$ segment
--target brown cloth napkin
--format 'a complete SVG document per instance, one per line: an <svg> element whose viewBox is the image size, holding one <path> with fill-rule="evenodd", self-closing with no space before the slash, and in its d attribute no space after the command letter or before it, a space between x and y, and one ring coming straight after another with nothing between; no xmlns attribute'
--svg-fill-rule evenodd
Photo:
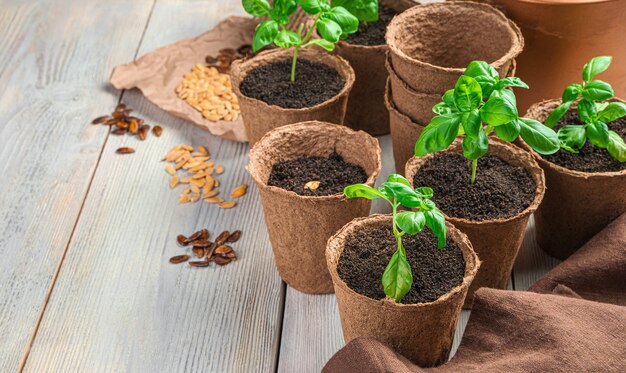
<svg viewBox="0 0 626 373"><path fill-rule="evenodd" d="M626 372L626 285L626 213L599 233L576 253L540 280L530 289L535 292L507 291L484 288L477 291L472 313L457 353L451 361L439 367L426 369L417 366L382 343L370 338L361 338L352 341L332 357L323 370L327 373L342 372L522 372Z"/></svg>

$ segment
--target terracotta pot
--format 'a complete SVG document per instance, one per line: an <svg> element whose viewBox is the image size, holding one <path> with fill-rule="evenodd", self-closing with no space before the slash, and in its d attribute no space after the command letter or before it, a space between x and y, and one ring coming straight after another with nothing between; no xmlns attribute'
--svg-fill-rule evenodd
<svg viewBox="0 0 626 373"><path fill-rule="evenodd" d="M626 211L626 170L614 172L601 172L593 173L570 170L548 161L535 152L521 140L520 145L533 154L539 165L545 172L547 191L543 202L535 214L536 237L538 245L548 254L559 259L566 259L612 221ZM560 104L561 100L547 100L531 106L525 116L543 122L554 108Z"/></svg>
<svg viewBox="0 0 626 373"><path fill-rule="evenodd" d="M516 90L518 108L521 113L534 103L553 97L560 97L565 87L569 84L582 81L582 66L593 57L601 55L610 55L614 57L611 67L598 78L611 83L617 97L626 97L626 48L623 43L626 32L626 22L624 18L626 6L626 0L489 0L488 2L501 9L520 27L526 41L526 46L518 58L519 67L518 76L530 86L531 90Z"/></svg>
<svg viewBox="0 0 626 373"><path fill-rule="evenodd" d="M402 80L415 91L432 94L442 94L453 86L471 60L485 60L494 66L503 78L506 74L513 60L522 50L524 42L519 28L499 11L489 5L471 2L444 2L416 6L395 17L388 27L386 38L389 47L393 69Z"/></svg>
<svg viewBox="0 0 626 373"><path fill-rule="evenodd" d="M447 222L447 238L455 242L462 250L466 265L463 282L435 301L427 303L409 304L399 304L387 299L377 300L362 295L349 288L337 273L337 266L348 237L366 227L387 226L391 229L391 215L373 215L369 217L355 219L330 238L326 252L326 257L335 288L345 343L359 337L372 337L386 344L421 367L440 365L448 360L458 317L470 284L481 264L467 237L451 224Z"/></svg>
<svg viewBox="0 0 626 373"><path fill-rule="evenodd" d="M259 189L266 224L279 273L283 280L295 289L307 293L331 293L333 289L332 282L326 266L324 254L328 238L344 225L356 217L365 216L369 213L371 202L363 199L348 199L342 194L316 197L299 195L293 192L267 184L273 165L280 161L302 158L308 156L328 156L335 151L347 162L361 166L368 176L366 183L373 186L381 168L380 148L377 140L363 131L356 132L346 127L322 122L313 121L283 126L267 133L250 151L250 160L247 169Z"/></svg>
<svg viewBox="0 0 626 373"><path fill-rule="evenodd" d="M384 108L383 99L387 73L384 68L385 54L388 48L386 44L373 46L359 45L350 44L344 40L336 44L336 53L348 61L354 70L356 77L355 84L350 94L345 121L345 125L356 130L363 130L375 136L382 135L389 133L389 119ZM417 4L411 0L380 0L381 4L401 12Z"/></svg>
<svg viewBox="0 0 626 373"><path fill-rule="evenodd" d="M293 51L289 49L276 49L261 53L251 59L244 61L239 60L234 62L231 67L232 88L240 103L241 113L249 142L252 147L265 133L275 128L288 124L312 120L316 120L339 124L343 124L349 94L355 79L354 71L347 62L342 58L317 49L307 48L299 51L299 58L327 65L338 71L345 80L345 84L343 88L337 95L326 101L311 107L296 109L283 108L275 105L269 105L263 101L251 98L242 94L239 88L241 83L247 74L255 68L268 63L292 58Z"/></svg>
<svg viewBox="0 0 626 373"><path fill-rule="evenodd" d="M449 216L442 210L447 220L467 235L482 262L481 267L469 290L464 308L471 308L475 291L482 287L505 289L508 283L513 265L524 237L529 217L537 209L543 198L546 189L543 171L531 155L520 149L497 139L489 138L489 154L495 155L513 166L524 167L536 184L535 197L530 205L523 211L509 218L483 220L479 221ZM446 152L453 152L462 153L462 142L457 140L447 149L437 153L433 153L420 157L414 157L409 160L406 166L406 177L413 185L413 179L423 165L430 159Z"/></svg>
<svg viewBox="0 0 626 373"><path fill-rule="evenodd" d="M407 116L399 112L391 100L392 93L390 81L388 79L384 100L387 111L388 109L390 123L392 146L396 173L403 174L406 162L414 155L414 148L424 126L414 122Z"/></svg>

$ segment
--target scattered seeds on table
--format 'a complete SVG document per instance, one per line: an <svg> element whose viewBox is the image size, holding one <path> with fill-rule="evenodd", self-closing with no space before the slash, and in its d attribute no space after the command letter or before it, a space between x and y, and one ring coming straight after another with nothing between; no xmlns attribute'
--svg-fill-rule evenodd
<svg viewBox="0 0 626 373"><path fill-rule="evenodd" d="M247 190L247 184L241 184L233 189L231 193L231 197L233 198L237 198L241 197L246 194Z"/></svg>
<svg viewBox="0 0 626 373"><path fill-rule="evenodd" d="M188 255L180 255L172 257L169 259L170 263L177 264L184 262L190 259L190 256Z"/></svg>
<svg viewBox="0 0 626 373"><path fill-rule="evenodd" d="M237 255L232 246L223 244L226 242L235 242L241 237L241 231L237 230L231 234L228 230L220 233L214 242L208 241L209 233L205 228L187 237L181 234L176 238L178 244L184 247L191 245L191 251L198 260L188 262L191 267L208 267L212 261L221 266L228 264L237 259ZM177 264L188 261L191 257L188 253L169 258L170 263Z"/></svg>
<svg viewBox="0 0 626 373"><path fill-rule="evenodd" d="M136 151L132 148L126 147L121 147L116 150L116 153L121 154L130 154L135 152Z"/></svg>
<svg viewBox="0 0 626 373"><path fill-rule="evenodd" d="M236 202L232 201L227 201L219 203L219 207L224 209L228 209L232 208L236 206Z"/></svg>

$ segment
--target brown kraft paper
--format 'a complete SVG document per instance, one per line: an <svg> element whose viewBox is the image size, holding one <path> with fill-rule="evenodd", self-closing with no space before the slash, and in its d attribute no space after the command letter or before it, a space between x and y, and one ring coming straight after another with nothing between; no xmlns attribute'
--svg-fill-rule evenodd
<svg viewBox="0 0 626 373"><path fill-rule="evenodd" d="M482 262L481 267L470 287L464 308L471 308L475 291L482 287L505 289L508 283L511 271L516 258L526 230L528 219L537 208L543 199L546 187L543 171L531 155L521 149L497 139L490 138L488 154L495 155L513 166L523 167L533 179L536 185L535 197L530 205L520 213L510 218L477 221L461 218L451 217L446 214L446 219L467 235L472 243L474 249ZM409 160L406 166L406 177L413 185L413 179L423 165L430 159L444 152L453 152L462 153L462 142L457 139L449 148L440 152L428 154L422 157L414 157Z"/></svg>
<svg viewBox="0 0 626 373"><path fill-rule="evenodd" d="M367 226L387 226L391 229L391 215L373 215L369 217L355 219L329 239L326 254L328 265L335 288L344 338L347 343L356 338L363 337L372 337L388 345L418 365L426 367L442 364L448 360L456 325L468 288L480 266L480 262L467 237L451 224L447 223L447 238L457 243L462 251L466 264L465 275L462 283L435 301L427 303L409 304L399 304L387 299L376 300L357 293L348 287L338 274L336 269L347 238Z"/></svg>
<svg viewBox="0 0 626 373"><path fill-rule="evenodd" d="M307 293L333 293L333 285L327 268L324 254L328 238L352 219L368 215L372 202L364 199L349 199L342 194L318 197L304 196L267 184L273 165L280 161L295 159L307 156L329 156L334 150L347 162L360 165L368 175L367 184L372 187L381 170L381 155L378 141L363 131L356 132L346 127L322 122L312 121L283 126L267 133L250 151L250 162L247 169L259 189L266 223L279 274L286 283L298 290Z"/></svg>
<svg viewBox="0 0 626 373"><path fill-rule="evenodd" d="M384 68L387 44L370 46L366 45L354 45L342 40L336 46L336 53L348 61L354 70L356 77L355 83L349 98L345 121L345 125L356 130L363 130L375 136L382 135L389 133L389 118L386 113L383 101L387 73ZM417 4L411 0L379 0L380 4L398 11L403 11Z"/></svg>
<svg viewBox="0 0 626 373"><path fill-rule="evenodd" d="M275 105L269 105L262 101L244 96L238 88L246 75L256 67L275 61L293 58L293 49L277 49L261 53L251 59L244 61L235 61L231 67L231 74L233 89L240 102L241 113L249 142L253 145L270 130L284 125L312 120L315 120L337 124L343 124L349 95L355 80L354 71L347 62L342 58L314 48L300 49L298 58L325 64L337 70L345 80L345 84L343 88L337 95L326 101L311 107L296 109L283 108Z"/></svg>
<svg viewBox="0 0 626 373"><path fill-rule="evenodd" d="M459 1L455 2L434 3L416 6L395 17L388 27L386 37L390 52L392 65L398 76L410 87L417 92L442 95L446 90L454 86L458 78L463 72L468 63L474 60L483 60L492 64L503 78L507 73L513 60L523 50L524 42L520 29L499 11L486 4Z"/></svg>
<svg viewBox="0 0 626 373"><path fill-rule="evenodd" d="M537 243L547 254L560 259L566 259L592 237L613 220L626 211L626 171L588 173L568 169L549 162L532 150L526 144L522 143L523 147L533 155L545 173L547 189L543 202L535 214L536 234ZM547 117L561 102L560 100L548 100L531 106L525 116L543 122Z"/></svg>

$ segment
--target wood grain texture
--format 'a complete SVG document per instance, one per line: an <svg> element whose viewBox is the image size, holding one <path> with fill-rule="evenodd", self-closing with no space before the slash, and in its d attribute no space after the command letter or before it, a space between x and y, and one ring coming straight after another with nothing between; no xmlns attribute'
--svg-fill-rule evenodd
<svg viewBox="0 0 626 373"><path fill-rule="evenodd" d="M0 4L0 141L1 172L0 191L0 324L0 371L9 372L17 369L39 317L50 285L72 232L107 133L107 128L88 125L92 118L113 108L119 96L101 89L108 79L111 66L133 58L152 4L140 2L82 0L65 2L2 0ZM115 48L109 47L120 40L126 41ZM97 22L101 18L107 18L108 22ZM129 16L134 22L123 22Z"/></svg>

